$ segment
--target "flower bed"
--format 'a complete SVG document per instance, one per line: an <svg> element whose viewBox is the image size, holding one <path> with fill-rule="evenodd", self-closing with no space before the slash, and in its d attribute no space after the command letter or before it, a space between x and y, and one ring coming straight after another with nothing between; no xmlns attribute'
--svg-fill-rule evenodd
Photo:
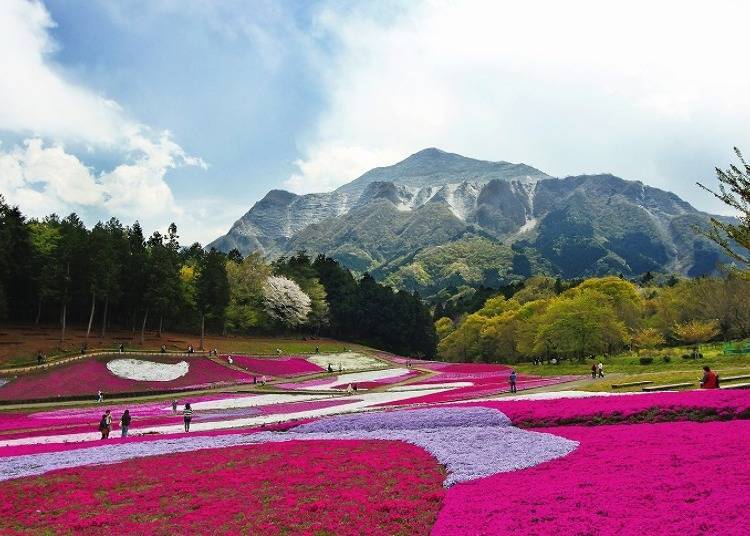
<svg viewBox="0 0 750 536"><path fill-rule="evenodd" d="M459 387L425 395L419 394L416 390L413 398L385 403L384 405L431 404L460 401L493 396L509 391L509 383L505 381L480 382L473 385L466 385L466 382L420 382L408 386L418 388L432 386L449 386L454 383ZM518 379L517 386L518 391L557 384L574 379L574 377L549 377L545 378L538 378Z"/></svg>
<svg viewBox="0 0 750 536"><path fill-rule="evenodd" d="M750 485L746 457L750 442L750 421L727 422L640 424L630 426L572 427L557 428L555 433L580 443L578 449L565 457L524 470L495 476L450 488L432 534L453 536L483 534L609 534L632 535L654 534L667 535L704 534L747 535L747 490Z"/></svg>
<svg viewBox="0 0 750 536"><path fill-rule="evenodd" d="M422 374L420 371L411 370L399 375L381 379L375 380L356 382L358 389L371 389L395 384L418 376ZM333 386L334 389L342 390L347 388L350 383L345 382Z"/></svg>
<svg viewBox="0 0 750 536"><path fill-rule="evenodd" d="M300 382L295 382L280 384L279 386L284 388L296 390L324 390L345 389L351 384L356 384L386 381L402 381L398 378L406 379L412 371L404 368L392 368L388 369L352 373L313 379Z"/></svg>
<svg viewBox="0 0 750 536"><path fill-rule="evenodd" d="M680 420L696 420L705 421L741 418L750 418L750 392L741 390L734 391L705 390L701 391L670 392L647 394L582 398L568 398L552 401L538 400L481 402L483 406L497 408L510 417L514 424L525 427L555 426L573 424L608 424L622 422L654 422Z"/></svg>
<svg viewBox="0 0 750 536"><path fill-rule="evenodd" d="M300 533L311 534L428 534L442 502L441 472L434 460L421 449L398 442L319 441L247 446L217 450L208 450L132 460L120 465L71 469L37 477L0 483L0 532L33 531L59 533L99 534L103 532L142 534L188 533L233 534Z"/></svg>
<svg viewBox="0 0 750 536"><path fill-rule="evenodd" d="M343 352L335 354L318 354L307 357L310 362L326 370L329 364L333 367L334 371L339 372L339 365L342 371L348 371L381 368L385 368L390 365L367 355L355 352Z"/></svg>
<svg viewBox="0 0 750 536"><path fill-rule="evenodd" d="M258 375L265 375L277 377L290 376L323 372L323 368L299 356L287 356L279 358L264 358L239 355L232 355L233 364ZM228 356L221 356L225 358Z"/></svg>
<svg viewBox="0 0 750 536"><path fill-rule="evenodd" d="M252 375L225 367L206 358L198 357L189 359L189 370L185 375L170 381L140 381L117 377L107 369L106 363L109 359L91 359L79 361L31 374L19 376L0 388L0 400L19 400L64 397L69 396L95 396L98 390L108 393L152 391L191 388L199 388L219 384L247 383L252 381ZM181 360L177 358L160 358L163 363L174 363Z"/></svg>
<svg viewBox="0 0 750 536"><path fill-rule="evenodd" d="M172 381L187 374L189 369L189 363L185 361L180 361L177 363L166 363L127 358L129 359L114 359L106 363L107 369L116 376L122 378L140 381L157 381L161 382Z"/></svg>

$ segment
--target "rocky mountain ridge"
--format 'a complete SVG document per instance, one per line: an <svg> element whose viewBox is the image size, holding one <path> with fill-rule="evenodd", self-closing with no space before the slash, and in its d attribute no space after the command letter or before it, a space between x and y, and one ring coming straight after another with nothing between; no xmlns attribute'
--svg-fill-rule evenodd
<svg viewBox="0 0 750 536"><path fill-rule="evenodd" d="M527 165L476 160L434 149L425 149L392 166L376 168L330 193L299 195L279 190L271 191L234 224L228 233L210 245L226 251L236 246L242 253L257 250L272 257L303 249L332 256L357 272L370 271L398 286L417 289L436 288L447 281L478 285L491 280L507 281L539 271L571 278L606 273L640 274L646 271L666 271L694 275L713 271L722 257L716 246L695 234L693 227L707 224L708 217L674 194L607 174L554 178ZM416 255L440 263L440 268L413 265ZM465 250L478 247L494 252L494 261ZM459 254L475 261L450 257ZM439 249L454 252L444 256Z"/></svg>

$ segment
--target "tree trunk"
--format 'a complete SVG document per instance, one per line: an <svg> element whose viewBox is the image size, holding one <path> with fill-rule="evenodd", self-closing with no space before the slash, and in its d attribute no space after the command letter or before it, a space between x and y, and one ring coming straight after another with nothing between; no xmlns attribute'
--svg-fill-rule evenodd
<svg viewBox="0 0 750 536"><path fill-rule="evenodd" d="M105 336L107 323L108 303L109 300L108 295L105 299L102 323L101 336L102 340Z"/></svg>
<svg viewBox="0 0 750 536"><path fill-rule="evenodd" d="M39 326L40 319L42 311L42 303L43 301L41 295L38 300L37 314L36 315L35 322L35 326Z"/></svg>
<svg viewBox="0 0 750 536"><path fill-rule="evenodd" d="M141 345L143 345L145 340L145 329L147 321L149 309L148 311L148 307L145 311L142 324L141 331L141 338L140 336Z"/></svg>
<svg viewBox="0 0 750 536"><path fill-rule="evenodd" d="M163 315L160 315L158 333L159 331L159 339L163 338L162 337L163 319Z"/></svg>
<svg viewBox="0 0 750 536"><path fill-rule="evenodd" d="M204 312L201 316L201 329L200 350L204 351L205 328L205 314Z"/></svg>
<svg viewBox="0 0 750 536"><path fill-rule="evenodd" d="M86 341L88 341L93 321L93 319L95 311L96 295L95 291L92 291L92 298L90 314L87 330L86 337Z"/></svg>
<svg viewBox="0 0 750 536"><path fill-rule="evenodd" d="M60 345L60 349L63 350L66 330L66 323L67 303L63 303L63 307L61 313L61 330Z"/></svg>

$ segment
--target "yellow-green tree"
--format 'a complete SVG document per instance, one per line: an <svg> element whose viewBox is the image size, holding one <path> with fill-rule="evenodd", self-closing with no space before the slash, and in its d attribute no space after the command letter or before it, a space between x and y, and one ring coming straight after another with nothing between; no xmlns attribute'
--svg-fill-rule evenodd
<svg viewBox="0 0 750 536"><path fill-rule="evenodd" d="M662 331L656 328L643 328L635 332L631 340L634 347L641 349L649 349L664 345L666 341Z"/></svg>
<svg viewBox="0 0 750 536"><path fill-rule="evenodd" d="M487 321L487 317L474 313L466 317L457 328L439 343L438 348L438 353L445 359L450 361L463 362L476 361L482 354L481 333L482 329Z"/></svg>
<svg viewBox="0 0 750 536"><path fill-rule="evenodd" d="M442 317L436 321L435 324L436 333L439 341L441 341L454 331L455 327L453 322L450 318L446 317Z"/></svg>
<svg viewBox="0 0 750 536"><path fill-rule="evenodd" d="M702 320L691 320L689 321L675 324L672 330L674 337L678 340L686 344L695 344L709 341L718 335L720 331L716 320L700 321Z"/></svg>
<svg viewBox="0 0 750 536"><path fill-rule="evenodd" d="M587 279L577 287L568 292L576 293L588 290L592 290L600 292L607 297L619 319L623 321L627 327L632 328L636 327L640 322L643 310L644 302L635 285L628 281L614 276Z"/></svg>
<svg viewBox="0 0 750 536"><path fill-rule="evenodd" d="M551 348L562 355L571 356L583 360L586 356L613 350L626 340L627 332L624 322L618 318L610 300L601 292L591 289L584 289L570 295L562 296L551 303L546 311L535 341L535 351L542 353Z"/></svg>

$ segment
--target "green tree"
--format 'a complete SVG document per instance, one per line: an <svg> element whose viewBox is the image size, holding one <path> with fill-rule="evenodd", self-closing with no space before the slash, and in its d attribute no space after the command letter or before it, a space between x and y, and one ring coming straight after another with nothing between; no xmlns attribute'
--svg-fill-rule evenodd
<svg viewBox="0 0 750 536"><path fill-rule="evenodd" d="M199 274L196 281L197 295L196 294L198 310L201 316L201 337L200 348L204 350L206 320L210 321L209 325L222 330L224 329L225 312L230 298L230 291L227 273L225 255L213 248L204 257L199 270Z"/></svg>
<svg viewBox="0 0 750 536"><path fill-rule="evenodd" d="M447 317L443 317L438 319L435 323L435 327L437 335L439 341L441 341L453 332L455 328L453 321Z"/></svg>
<svg viewBox="0 0 750 536"><path fill-rule="evenodd" d="M266 280L271 274L271 268L259 253L253 252L240 262L228 262L226 266L230 292L230 297L226 312L227 327L234 331L245 331L262 326L265 321L265 315L263 307L263 287Z"/></svg>
<svg viewBox="0 0 750 536"><path fill-rule="evenodd" d="M719 334L718 322L714 320L703 321L699 320L693 320L682 323L676 323L673 328L673 333L676 339L686 344L695 344L709 341L714 338Z"/></svg>
<svg viewBox="0 0 750 536"><path fill-rule="evenodd" d="M601 292L591 289L586 289L569 296L561 296L549 305L536 338L535 346L538 352L544 352L550 345L560 354L576 357L581 361L588 355L611 350L615 346L625 341L627 333L624 323L618 319L609 299Z"/></svg>
<svg viewBox="0 0 750 536"><path fill-rule="evenodd" d="M700 183L697 184L740 214L736 223L711 217L709 229L697 229L697 231L720 246L726 254L746 267L750 266L750 165L744 159L739 149L735 147L734 151L739 160L739 165L731 164L727 171L716 167L716 174L719 184L718 192Z"/></svg>

